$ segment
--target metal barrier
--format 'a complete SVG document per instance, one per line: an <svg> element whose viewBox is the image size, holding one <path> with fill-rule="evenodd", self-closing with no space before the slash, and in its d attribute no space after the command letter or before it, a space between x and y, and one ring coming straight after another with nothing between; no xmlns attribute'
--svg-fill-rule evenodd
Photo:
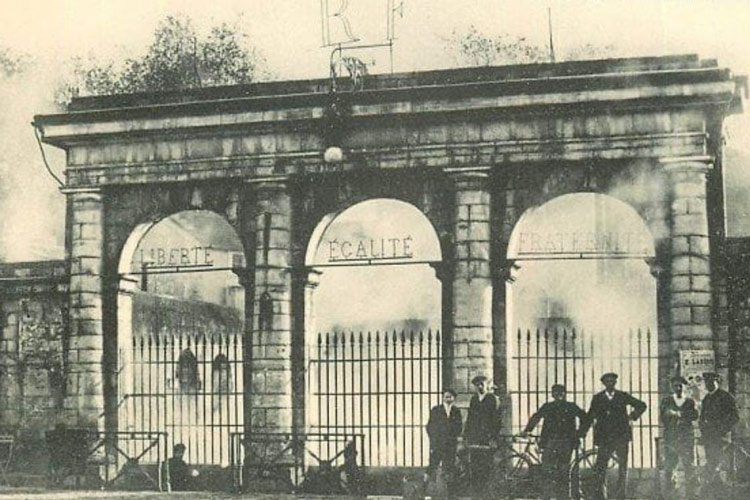
<svg viewBox="0 0 750 500"><path fill-rule="evenodd" d="M618 389L628 392L647 404L647 410L633 425L633 438L630 444L629 456L630 468L646 471L655 467L654 437L659 433L658 410L659 406L657 334L648 329L620 329L613 327L612 331L596 333L573 329L527 330L518 329L509 340L508 386L512 405L511 431L518 434L523 430L532 414L551 398L550 389L552 384L558 383L566 386L568 400L574 402L584 409L588 409L594 394L603 390L600 380L601 375L609 371L617 372L619 376ZM588 449L593 448L593 432L589 434L583 445Z"/></svg>
<svg viewBox="0 0 750 500"><path fill-rule="evenodd" d="M237 491L261 488L294 492L302 491L320 493L355 493L359 491L362 480L362 469L358 464L357 457L363 452L364 434L291 433L277 432L255 432L250 434L238 433L231 433L230 452L234 486ZM326 450L326 455L321 454L322 449Z"/></svg>
<svg viewBox="0 0 750 500"><path fill-rule="evenodd" d="M330 435L338 434L349 435L359 433L364 435L367 443L366 455L362 453L362 462L369 466L423 467L427 465L429 454L429 442L424 430L431 407L440 402L443 357L440 331L350 332L320 333L311 348L308 380L310 387L306 425L314 432Z"/></svg>
<svg viewBox="0 0 750 500"><path fill-rule="evenodd" d="M8 478L7 474L13 457L15 439L13 435L8 435L4 434L0 436L0 480L3 483L8 484Z"/></svg>
<svg viewBox="0 0 750 500"><path fill-rule="evenodd" d="M141 461L146 455L159 457L160 462L167 461L167 432L100 432L95 430L76 428L59 428L48 432L46 437L50 460L50 471L54 483L61 484L70 476L74 476L76 486L80 485L79 481L82 477L87 480L96 475L97 486L104 488L115 486L116 482L128 474L136 474L156 489L162 489L163 485L161 475L162 469L157 462L155 472L148 470ZM98 472L94 474L93 469L98 467Z"/></svg>

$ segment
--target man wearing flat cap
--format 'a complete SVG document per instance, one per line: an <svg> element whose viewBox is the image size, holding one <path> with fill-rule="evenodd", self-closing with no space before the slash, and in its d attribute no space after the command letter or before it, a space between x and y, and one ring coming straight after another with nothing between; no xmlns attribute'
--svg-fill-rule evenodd
<svg viewBox="0 0 750 500"><path fill-rule="evenodd" d="M693 422L699 417L695 401L684 394L684 387L689 383L682 376L676 375L670 378L672 394L661 400L660 407L660 418L664 426L665 462L665 467L667 475L668 487L672 487L674 480L673 474L680 460L684 469L687 482L692 485L694 458L694 437Z"/></svg>
<svg viewBox="0 0 750 500"><path fill-rule="evenodd" d="M736 403L732 395L719 387L720 376L714 372L705 372L703 376L708 394L703 398L699 421L699 426L701 433L701 439L705 447L706 461L706 472L709 479L709 484L716 481L718 477L716 473L721 457L722 450L725 443L724 439L738 421L739 417Z"/></svg>
<svg viewBox="0 0 750 500"><path fill-rule="evenodd" d="M606 389L593 396L587 420L582 427L580 433L580 438L584 438L590 426L594 422L594 443L597 448L597 458L594 468L596 472L597 482L596 498L603 499L606 476L607 465L614 452L618 456L619 462L618 480L615 493L609 497L618 498L624 498L627 473L628 450L632 435L631 422L637 420L647 407L646 403L637 399L628 393L614 389L619 375L610 372L602 375L601 380Z"/></svg>
<svg viewBox="0 0 750 500"><path fill-rule="evenodd" d="M478 375L473 378L471 382L476 390L470 401L466 423L464 429L464 437L470 448L470 458L472 483L478 490L482 490L482 486L486 484L492 461L492 452L489 448L496 440L499 429L499 423L497 417L497 399L488 389L489 385L486 376Z"/></svg>
<svg viewBox="0 0 750 500"><path fill-rule="evenodd" d="M538 447L542 450L542 469L546 480L543 488L542 499L546 500L552 497L558 500L563 500L569 498L569 463L573 452L578 445L578 427L582 426L587 418L586 412L573 402L566 401L566 389L564 385L554 384L551 389L553 401L544 403L530 419L522 434L526 435L532 431L540 421L544 420Z"/></svg>

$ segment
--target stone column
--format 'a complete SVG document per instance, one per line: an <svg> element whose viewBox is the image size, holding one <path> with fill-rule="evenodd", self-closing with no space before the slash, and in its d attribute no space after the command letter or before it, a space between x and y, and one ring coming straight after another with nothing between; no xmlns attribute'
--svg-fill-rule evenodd
<svg viewBox="0 0 750 500"><path fill-rule="evenodd" d="M488 190L488 174L484 171L473 171L453 173L455 192L453 272L448 275L452 278L452 310L450 368L452 375L451 386L459 393L466 395L472 392L471 379L480 373L492 379L493 373L492 314L492 288L490 268L490 194ZM460 401L469 402L465 395Z"/></svg>
<svg viewBox="0 0 750 500"><path fill-rule="evenodd" d="M292 429L293 415L292 351L292 327L291 314L292 288L290 239L291 221L291 201L284 178L263 180L254 182L255 252L254 301L251 347L252 366L251 415L251 430L262 431L288 431Z"/></svg>
<svg viewBox="0 0 750 500"><path fill-rule="evenodd" d="M711 293L709 240L706 198L706 174L711 166L707 162L676 160L662 160L670 178L672 199L671 208L671 237L670 290L669 313L672 351L676 363L679 349L714 349L711 319Z"/></svg>
<svg viewBox="0 0 750 500"><path fill-rule="evenodd" d="M310 340L314 337L314 309L313 294L320 281L321 272L305 266L300 266L294 274L293 290L292 319L293 328L292 355L294 408L294 429L301 431L306 430L306 403L307 371L311 347L315 343Z"/></svg>
<svg viewBox="0 0 750 500"><path fill-rule="evenodd" d="M104 399L103 394L103 359L104 342L102 317L103 269L103 206L101 193L97 190L76 190L69 193L69 254L71 270L70 277L70 320L69 347L67 351L67 382L65 403L66 419L71 426L103 428Z"/></svg>

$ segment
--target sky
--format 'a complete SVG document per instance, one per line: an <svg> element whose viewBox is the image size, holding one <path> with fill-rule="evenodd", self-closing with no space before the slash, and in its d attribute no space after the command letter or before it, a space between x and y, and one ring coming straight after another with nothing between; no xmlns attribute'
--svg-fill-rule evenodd
<svg viewBox="0 0 750 500"><path fill-rule="evenodd" d="M52 112L51 89L71 56L110 58L136 57L146 49L157 22L168 14L182 13L192 17L199 31L224 21L241 23L249 34L253 45L265 59L268 70L275 80L327 76L330 48L322 48L320 0L214 0L210 2L191 0L3 0L0 4L0 45L31 55L38 62L24 80L0 81L0 208L4 215L0 223L0 259L16 261L62 256L63 202L54 182L45 171L29 122L35 113ZM554 45L558 54L582 45L613 46L616 55L624 56L696 53L705 58L716 58L735 73L750 74L747 26L750 2L733 0L628 1L407 0L403 0L403 16L395 19L394 71L411 71L444 68L457 65L447 41L454 32L463 33L471 26L488 35L504 33L525 37L531 42L543 45L548 40L547 7L551 7ZM345 9L354 33L370 44L385 40L387 0L347 0ZM750 114L728 119L728 146L747 149L750 142ZM390 71L388 50L377 49L360 54L373 74ZM59 174L64 168L64 155L47 147L52 169ZM331 12L335 11L343 0L329 0ZM332 34L338 34L334 20ZM745 176L750 184L750 171Z"/></svg>

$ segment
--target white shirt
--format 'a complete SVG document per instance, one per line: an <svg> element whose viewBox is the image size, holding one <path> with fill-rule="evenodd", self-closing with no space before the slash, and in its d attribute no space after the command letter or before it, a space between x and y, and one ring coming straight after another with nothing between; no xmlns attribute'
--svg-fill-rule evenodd
<svg viewBox="0 0 750 500"><path fill-rule="evenodd" d="M483 394L478 394L478 400L481 402L486 397L488 393L486 392Z"/></svg>
<svg viewBox="0 0 750 500"><path fill-rule="evenodd" d="M680 407L684 404L686 399L684 395L680 397L679 397L675 394L673 394L673 399L675 403L678 407Z"/></svg>
<svg viewBox="0 0 750 500"><path fill-rule="evenodd" d="M450 416L451 408L452 410L452 405L449 405L443 404L443 406L445 410L447 416L449 417Z"/></svg>
<svg viewBox="0 0 750 500"><path fill-rule="evenodd" d="M610 401L614 398L615 392L609 393L609 392L605 390L605 393L607 397Z"/></svg>

